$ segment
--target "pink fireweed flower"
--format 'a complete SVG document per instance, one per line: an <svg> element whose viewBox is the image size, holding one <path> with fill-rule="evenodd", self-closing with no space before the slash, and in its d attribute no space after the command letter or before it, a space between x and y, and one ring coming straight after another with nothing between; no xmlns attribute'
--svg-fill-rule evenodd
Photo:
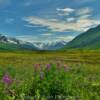
<svg viewBox="0 0 100 100"><path fill-rule="evenodd" d="M4 75L2 80L4 84L9 85L13 83L13 81L9 75L7 74Z"/></svg>
<svg viewBox="0 0 100 100"><path fill-rule="evenodd" d="M47 64L46 67L47 71L48 70L51 68L51 64Z"/></svg>

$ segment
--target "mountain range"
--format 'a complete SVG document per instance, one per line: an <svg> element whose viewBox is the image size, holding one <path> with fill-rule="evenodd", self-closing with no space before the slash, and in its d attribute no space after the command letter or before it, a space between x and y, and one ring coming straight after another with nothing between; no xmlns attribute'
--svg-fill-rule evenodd
<svg viewBox="0 0 100 100"><path fill-rule="evenodd" d="M65 49L100 49L100 25L97 26L97 27L89 29L89 30L83 33L82 33L75 38L67 44L64 48Z"/></svg>
<svg viewBox="0 0 100 100"><path fill-rule="evenodd" d="M58 41L45 43L41 42L36 42L32 43L20 40L15 38L11 38L3 35L1 33L0 36L0 50L55 50L59 49L63 47L68 43L64 41Z"/></svg>
<svg viewBox="0 0 100 100"><path fill-rule="evenodd" d="M44 42L40 43L42 42L37 42L33 43L35 47L36 47L41 50L57 50L64 47L67 43L66 41L54 41L56 42L52 42L42 43Z"/></svg>
<svg viewBox="0 0 100 100"><path fill-rule="evenodd" d="M100 49L100 25L97 26L97 27L89 29L89 30L83 33L82 33L75 38L71 41L67 43L66 41L59 41L51 42L53 41L46 43L40 42L36 42L32 43L24 41L18 39L5 36L1 34L0 35L0 50L52 50L65 49L63 50L72 49Z"/></svg>

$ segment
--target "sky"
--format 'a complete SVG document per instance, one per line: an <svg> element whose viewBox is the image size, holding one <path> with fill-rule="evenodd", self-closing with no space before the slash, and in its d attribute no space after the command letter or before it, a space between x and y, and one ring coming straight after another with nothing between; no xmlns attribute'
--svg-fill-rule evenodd
<svg viewBox="0 0 100 100"><path fill-rule="evenodd" d="M40 42L63 41L67 41L67 42L71 40L81 33L85 32L86 31L90 28L97 26L99 23L100 25L100 0L0 0L0 33L6 35L10 37L15 37L22 40L32 42Z"/></svg>

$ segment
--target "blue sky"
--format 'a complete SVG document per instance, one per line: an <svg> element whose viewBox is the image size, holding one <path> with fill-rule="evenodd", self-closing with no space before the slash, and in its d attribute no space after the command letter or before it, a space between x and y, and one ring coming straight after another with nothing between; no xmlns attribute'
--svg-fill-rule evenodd
<svg viewBox="0 0 100 100"><path fill-rule="evenodd" d="M53 41L60 41L62 40L69 41L79 34L83 32L84 32L90 28L100 24L100 0L96 1L98 0L0 0L0 33L8 36L15 37L16 37L25 41L35 42L36 41L44 42Z"/></svg>

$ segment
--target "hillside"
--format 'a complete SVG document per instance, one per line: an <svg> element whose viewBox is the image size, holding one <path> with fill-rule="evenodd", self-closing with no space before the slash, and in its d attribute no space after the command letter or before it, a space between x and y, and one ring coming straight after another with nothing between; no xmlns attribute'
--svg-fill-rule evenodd
<svg viewBox="0 0 100 100"><path fill-rule="evenodd" d="M88 30L88 31L79 35L74 39L67 44L64 48L65 49L100 49L100 25L96 27Z"/></svg>

